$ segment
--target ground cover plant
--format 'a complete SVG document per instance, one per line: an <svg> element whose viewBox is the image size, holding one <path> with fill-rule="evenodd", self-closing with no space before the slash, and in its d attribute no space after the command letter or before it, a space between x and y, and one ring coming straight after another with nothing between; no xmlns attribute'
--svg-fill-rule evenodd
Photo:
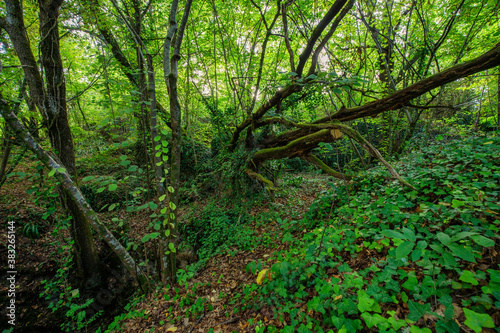
<svg viewBox="0 0 500 333"><path fill-rule="evenodd" d="M297 227L315 226L300 239L294 239L290 230L282 241L294 243L288 251L281 253L275 258L277 262L260 271L252 301L241 308L271 306L275 311L275 318L284 323L279 330L285 332L325 332L331 329L348 332L373 330L394 332L410 326L410 332L458 332L465 329L481 332L483 328L497 328L500 296L500 272L498 262L498 247L500 170L499 139L478 138L437 144L423 149L410 160L405 160L405 167L417 191L409 191L385 179L380 169L374 170L353 185L336 184L311 206L312 216L303 220ZM248 267L254 273L259 271L254 263ZM290 223L284 223L284 229L289 231ZM269 325L267 331L278 331Z"/></svg>
<svg viewBox="0 0 500 333"><path fill-rule="evenodd" d="M188 331L403 331L494 331L498 325L498 162L498 132L500 128L500 2L496 0L371 1L367 0L167 0L0 0L0 261L5 259L12 271L0 275L9 285L1 290L0 330L21 332Z"/></svg>
<svg viewBox="0 0 500 333"><path fill-rule="evenodd" d="M441 139L417 149L397 162L411 180L416 190L405 188L387 176L387 171L378 166L350 182L322 182L316 190L323 190L313 203L302 211L302 218L278 208L257 214L253 222L259 233L256 237L257 248L224 251L223 255L214 258L180 288L173 288L152 298L153 306L142 304L144 311L152 310L147 320L154 322L157 316L152 308L167 301L166 319L153 330L189 331L200 327L209 332L240 331L271 332L468 332L498 331L500 296L499 238L500 214L500 138L474 137L449 140ZM236 282L245 284L236 287L227 275L237 274ZM141 325L141 320L136 318L128 321L129 326ZM232 258L237 269L226 267ZM227 320L221 320L221 311Z"/></svg>

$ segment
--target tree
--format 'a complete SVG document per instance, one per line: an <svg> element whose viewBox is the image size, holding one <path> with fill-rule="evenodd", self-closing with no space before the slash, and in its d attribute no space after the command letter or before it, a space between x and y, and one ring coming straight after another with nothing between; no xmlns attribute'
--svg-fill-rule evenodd
<svg viewBox="0 0 500 333"><path fill-rule="evenodd" d="M44 165L56 178L61 183L61 187L68 201L71 200L72 206L78 209L85 222L92 226L97 233L103 238L114 252L131 275L145 292L150 289L149 280L127 251L99 219L97 215L92 209L72 179L67 170L59 161L44 150L34 139L28 132L10 108L8 103L0 93L0 113L14 133L18 137L23 141L27 148L31 150Z"/></svg>
<svg viewBox="0 0 500 333"><path fill-rule="evenodd" d="M62 62L59 50L59 38L58 21L59 11L62 1L39 1L39 16L41 40L40 48L41 52L41 61L44 72L46 85L44 85L37 63L33 55L23 19L23 10L18 0L6 0L7 16L1 20L2 27L7 31L15 48L24 71L29 88L30 95L41 114L48 132L52 147L71 176L76 177L74 149L72 138L67 116L66 101L66 89ZM73 217L71 234L75 242L74 252L78 270L90 287L99 287L102 283L101 265L87 219L81 209L68 196L63 195L64 203Z"/></svg>

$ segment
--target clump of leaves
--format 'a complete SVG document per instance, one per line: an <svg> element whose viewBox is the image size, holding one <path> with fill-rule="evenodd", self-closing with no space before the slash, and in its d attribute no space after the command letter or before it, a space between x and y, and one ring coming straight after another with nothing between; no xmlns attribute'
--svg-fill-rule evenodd
<svg viewBox="0 0 500 333"><path fill-rule="evenodd" d="M411 332L457 332L465 326L476 332L495 327L494 319L500 305L500 271L498 265L498 233L500 221L500 138L470 138L426 147L405 160L406 173L417 190L409 191L395 182L386 179L384 170L376 169L366 173L344 190L334 187L320 196L301 224L311 228L299 240L287 231L291 223L283 223L283 242L290 245L274 262L249 264L247 270L256 275L256 283L244 288L242 299L234 297L233 303L241 302L238 311L254 308L270 307L275 309L275 319L280 325L267 327L268 331L297 332L329 332L336 329L340 332L372 331L393 332L404 329Z"/></svg>
<svg viewBox="0 0 500 333"><path fill-rule="evenodd" d="M253 232L249 229L242 226L250 219L241 207L237 207L226 209L211 203L204 208L200 215L192 218L188 223L180 225L180 233L186 241L191 246L196 249L201 259L206 258L219 251L226 250L232 246L236 246L242 249L248 249L253 246Z"/></svg>

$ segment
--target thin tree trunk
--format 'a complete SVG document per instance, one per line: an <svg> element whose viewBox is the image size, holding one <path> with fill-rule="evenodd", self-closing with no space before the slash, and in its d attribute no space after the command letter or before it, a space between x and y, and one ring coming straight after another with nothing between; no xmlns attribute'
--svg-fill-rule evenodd
<svg viewBox="0 0 500 333"><path fill-rule="evenodd" d="M180 25L178 26L176 17L178 5L178 0L173 0L170 15L170 24L164 44L163 53L164 78L169 96L172 135L170 167L171 165L171 185L174 189L170 200L173 205L169 214L169 229L171 226L170 237L177 233L176 222L176 212L175 210L179 203L180 176L181 148L181 109L178 97L177 85L178 75L178 62L180 59L180 51L185 29L191 8L192 0L187 0ZM170 270L168 274L171 280L175 282L176 274L176 261L175 252L171 250L169 258L169 266Z"/></svg>
<svg viewBox="0 0 500 333"><path fill-rule="evenodd" d="M497 130L500 130L500 66L498 66L498 70L497 87Z"/></svg>

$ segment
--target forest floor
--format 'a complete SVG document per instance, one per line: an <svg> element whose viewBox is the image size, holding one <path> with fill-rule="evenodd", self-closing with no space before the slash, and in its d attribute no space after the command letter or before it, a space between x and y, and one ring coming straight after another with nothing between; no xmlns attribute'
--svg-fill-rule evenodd
<svg viewBox="0 0 500 333"><path fill-rule="evenodd" d="M247 267L250 263L260 260L267 261L266 266L270 266L278 252L288 249L288 245L282 244L283 233L276 221L276 214L264 221L255 218L249 228L256 231L255 243L263 243L250 250L229 249L223 253L212 256L196 275L178 289L174 288L169 292L160 291L150 295L135 308L136 313L145 313L145 317L140 316L127 320L121 328L125 332L141 332L153 329L158 332L207 332L211 329L215 332L255 332L255 325L248 324L253 320L257 322L261 320L268 324L273 323L273 310L269 307L264 307L258 311L248 310L234 315L234 309L238 306L230 301L235 294L244 294L244 285L250 285L256 282L257 275L247 271ZM292 188L281 189L281 197L276 198L275 202L266 199L251 208L250 214L253 218L262 215L266 216L271 212L278 213L282 219L302 219L311 205L321 192L325 190L326 184L331 178L324 175L307 173L293 176L300 181L300 185ZM196 304L196 299L205 299L213 309L209 311L190 315L191 304L183 305L180 299L190 300L186 302ZM294 232L294 237L300 237L306 230ZM206 204L198 203L200 211ZM172 299L166 300L166 295L170 295ZM279 244L271 247L270 243ZM203 308L209 305L203 303Z"/></svg>
<svg viewBox="0 0 500 333"><path fill-rule="evenodd" d="M54 298L45 299L40 296L45 290L43 281L57 280L56 273L61 267L60 263L67 259L67 252L61 248L70 244L69 231L65 228L56 228L55 218L63 216L60 206L54 215L44 216L48 209L42 197L49 195L57 196L52 184L36 184L38 179L32 175L37 163L26 159L15 168L15 174L0 188L0 213L2 229L7 231L8 221L16 221L16 265L17 269L16 292L16 332L62 332L59 327L64 321L60 313L53 312L49 307ZM232 292L241 292L242 284L251 282L256 278L251 274L245 274L245 266L256 259L270 257L271 250L265 246L260 246L250 251L240 251L235 255L219 254L211 258L188 285L192 286L202 281L208 294L221 309L207 314L204 321L194 322L184 319L178 331L189 331L195 324L199 332L205 331L219 323L219 328L236 327L243 319L227 318L224 303ZM289 201L294 200L294 216L301 218L320 191L325 188L326 176L317 174L304 174L294 176L303 183L289 193L284 188L274 202L264 199L251 209L250 215L255 216L289 206ZM166 319L157 310L170 303L151 294L139 306L138 311L144 308L145 313L151 314L146 322L133 319L122 327L128 332L140 332L156 326L150 324ZM147 213L135 213L133 219L129 219L128 229L143 232L131 232L129 240L139 242L148 229L150 219ZM258 234L264 235L273 234L273 222L271 218L269 222L256 227L255 223L249 227L256 230ZM2 262L7 262L7 232L1 232L0 237L0 254ZM126 218L127 214L123 210L112 214L107 212L99 214L101 219L110 223L112 218ZM7 304L9 300L7 296L8 284L2 284L0 295L0 304ZM204 202L198 201L190 204L189 211L201 211L208 203L208 199ZM6 310L4 306L1 310L0 329L8 329ZM1 280L6 281L6 271L2 271ZM291 212L281 211L282 216L289 216ZM103 243L98 240L98 246L102 249ZM208 290L208 285L213 285L215 289ZM220 299L221 292L227 296ZM251 319L251 313L244 315Z"/></svg>
<svg viewBox="0 0 500 333"><path fill-rule="evenodd" d="M108 291L109 301L101 301L106 312L82 331L163 332L378 332L500 332L500 236L500 138L480 138L439 143L395 162L395 166L418 190L410 191L387 177L385 169L375 168L348 184L320 174L309 173L283 174L272 202L265 193L239 206L236 210L213 198L187 203L180 211L180 223L212 229L208 231L227 239L235 232L237 237L225 243L215 237L205 244L213 252L205 252L202 262L191 264L180 273L178 285L159 288L145 297L122 298ZM54 208L45 200L56 192L50 183L41 184L33 174L34 163L28 162L15 168L17 172L0 190L0 212L2 228L6 230L8 220L16 221L17 270L16 293L17 317L16 332L59 332L62 324L68 331L76 331L74 317L66 315L64 300L55 313L50 304L58 301L54 286L74 292L66 279L69 238L68 230L59 222L60 208L53 214L44 214ZM127 228L116 228L115 234L131 243L140 243L152 222L146 211L127 214L124 209L100 214L100 218L110 226L117 221L127 221ZM3 262L7 256L7 234L2 232L0 238L0 254ZM2 284L0 303L7 304L7 288ZM109 250L98 240L101 254L109 259ZM7 328L5 308L2 308L0 327ZM155 250L146 246L142 248L147 258ZM52 292L43 299L44 284ZM235 223L237 228L225 230Z"/></svg>
<svg viewBox="0 0 500 333"><path fill-rule="evenodd" d="M55 275L63 258L60 251L61 245L61 239L68 239L68 231L63 231L56 235L54 231L54 220L53 216L43 219L46 208L34 201L32 196L27 194L34 187L31 179L17 176L8 180L0 189L0 214L2 231L0 235L0 254L2 263L7 263L7 239L8 221L15 221L16 270L16 328L20 333L26 327L25 331L38 332L53 332L54 328L58 329L60 320L48 307L48 302L39 296L45 289L40 281L52 279ZM2 282L0 304L5 305L10 301L7 295L8 287L6 283L7 274L6 270L2 270L0 278ZM27 174L32 172L33 165L28 160L27 163L18 165L16 171ZM10 327L7 323L6 307L2 306L1 312L0 327L6 329ZM29 237L29 232L35 232L34 238ZM35 239L38 235L41 239Z"/></svg>

